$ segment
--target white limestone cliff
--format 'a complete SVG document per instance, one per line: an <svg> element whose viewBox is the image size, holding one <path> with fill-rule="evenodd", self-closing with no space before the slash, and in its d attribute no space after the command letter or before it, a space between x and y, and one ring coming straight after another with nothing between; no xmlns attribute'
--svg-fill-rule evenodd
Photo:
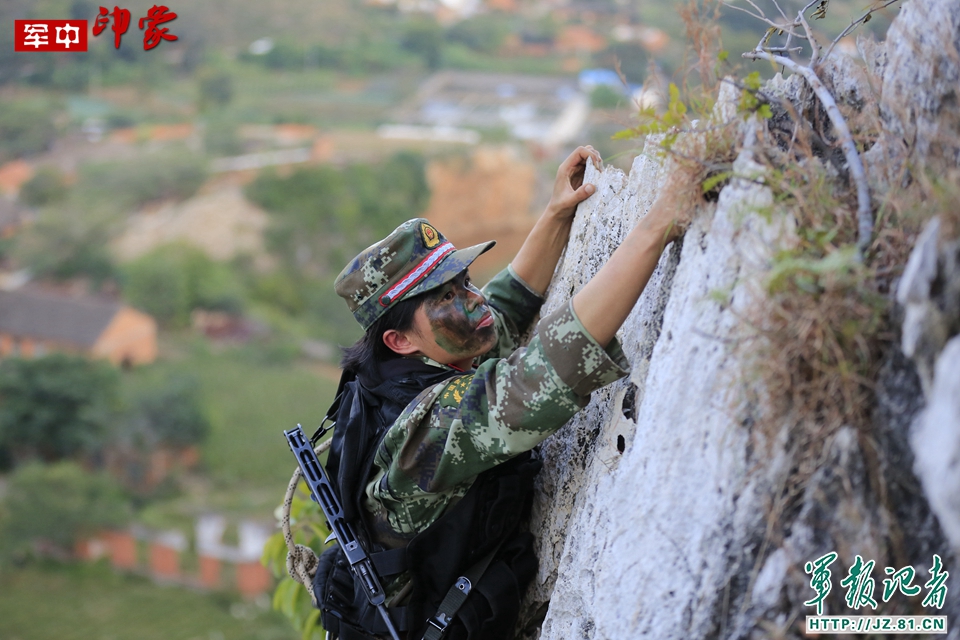
<svg viewBox="0 0 960 640"><path fill-rule="evenodd" d="M744 337L745 314L774 253L794 240L790 215L769 215L773 194L757 181L737 178L723 188L716 203L703 204L683 240L666 250L652 280L618 336L633 367L630 378L595 393L590 405L540 448L545 461L530 529L537 533L541 568L523 614L539 639L725 638L786 637L794 618L809 613L801 603L813 596L803 564L832 549L846 556L896 557L916 563L921 575L936 552L955 568L954 553L960 546L960 473L959 343L957 322L948 320L942 338L914 353L891 353L878 382L874 440L882 462L898 456L882 496L870 485L865 468L877 462L856 431L845 427L822 444L822 464L804 488L797 512L770 517L792 463L783 444L803 416L782 417L783 427L773 438L753 429L759 410L749 399L751 384L736 346ZM841 102L875 112L885 133L866 157L874 195L897 186L904 176L888 171L890 166L917 167L932 154L957 164L960 135L960 0L915 0L905 3L884 44L861 42L870 74L845 61L822 71ZM567 251L551 285L544 313L559 307L591 278L651 205L663 177L656 142L649 140L627 176L615 169L587 171L598 192L580 207ZM737 176L758 175L763 169L753 161L760 123L752 120L740 126L742 147L733 169ZM947 256L923 273L960 283L960 272L943 272ZM766 88L789 99L799 82L776 80ZM728 117L738 92L726 84L718 101ZM944 614L960 612L959 585L952 590ZM928 304L943 310L937 287L927 287ZM950 615L950 637L960 637L957 619ZM917 368L933 376L921 386Z"/></svg>

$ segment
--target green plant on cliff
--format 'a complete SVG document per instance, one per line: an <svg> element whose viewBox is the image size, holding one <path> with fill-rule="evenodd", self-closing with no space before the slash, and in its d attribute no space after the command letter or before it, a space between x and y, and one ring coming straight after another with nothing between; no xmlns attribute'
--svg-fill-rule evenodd
<svg viewBox="0 0 960 640"><path fill-rule="evenodd" d="M744 345L748 360L763 381L768 398L764 401L772 415L800 415L823 430L809 436L819 440L844 424L864 425L868 417L870 392L885 346L892 336L888 318L891 302L879 277L874 254L866 262L860 258L853 197L850 191L827 177L825 166L813 158L780 167L769 164L765 182L774 191L777 209L790 215L797 223L794 245L775 254L762 293L748 318L758 337Z"/></svg>

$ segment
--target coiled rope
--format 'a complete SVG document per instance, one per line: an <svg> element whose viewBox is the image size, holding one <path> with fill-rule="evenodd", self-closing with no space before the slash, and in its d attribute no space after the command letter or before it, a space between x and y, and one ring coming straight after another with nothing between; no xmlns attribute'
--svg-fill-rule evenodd
<svg viewBox="0 0 960 640"><path fill-rule="evenodd" d="M295 543L291 532L290 515L293 498L302 475L299 465L295 470L288 485L283 502L281 520L281 527L288 552L286 560L286 567L290 577L304 586L309 594L314 605L317 606L317 599L313 589L313 580L318 567L318 557L312 549L304 545ZM314 450L318 456L330 448L332 440L326 440L315 447Z"/></svg>

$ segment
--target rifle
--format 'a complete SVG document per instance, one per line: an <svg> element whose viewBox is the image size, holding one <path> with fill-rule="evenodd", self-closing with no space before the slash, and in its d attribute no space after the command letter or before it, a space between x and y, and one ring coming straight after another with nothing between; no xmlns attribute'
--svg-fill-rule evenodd
<svg viewBox="0 0 960 640"><path fill-rule="evenodd" d="M373 565L350 523L345 520L342 507L337 495L315 453L298 423L296 428L284 432L289 446L297 460L311 493L311 498L320 505L329 524L332 534L340 545L356 578L363 587L369 603L376 608L382 617L393 640L400 639L385 606L385 594Z"/></svg>

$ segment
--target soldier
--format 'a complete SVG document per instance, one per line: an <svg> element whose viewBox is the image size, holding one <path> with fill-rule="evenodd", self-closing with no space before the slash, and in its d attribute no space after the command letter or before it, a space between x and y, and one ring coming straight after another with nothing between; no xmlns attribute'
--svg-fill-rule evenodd
<svg viewBox="0 0 960 640"><path fill-rule="evenodd" d="M541 464L528 452L588 403L591 392L628 374L628 365L614 336L639 297L665 246L681 234L677 206L692 193L689 174L676 171L651 209L595 277L569 303L540 320L536 335L524 349L519 340L535 319L570 231L577 205L596 191L583 181L587 161L600 165L600 155L590 146L577 148L559 167L550 202L511 264L480 291L471 283L468 266L495 242L457 249L425 219L411 220L349 262L334 285L367 333L343 354L345 377L336 411L336 431L327 467L340 491L346 514L362 523L374 548L400 560L376 565L385 577L392 615L409 637L510 638L524 590L537 569L530 533L521 532L520 521L529 508L532 479ZM330 560L322 561L315 582L325 628L343 639L381 637L374 615L360 624L362 601L349 602L349 574L337 573Z"/></svg>

